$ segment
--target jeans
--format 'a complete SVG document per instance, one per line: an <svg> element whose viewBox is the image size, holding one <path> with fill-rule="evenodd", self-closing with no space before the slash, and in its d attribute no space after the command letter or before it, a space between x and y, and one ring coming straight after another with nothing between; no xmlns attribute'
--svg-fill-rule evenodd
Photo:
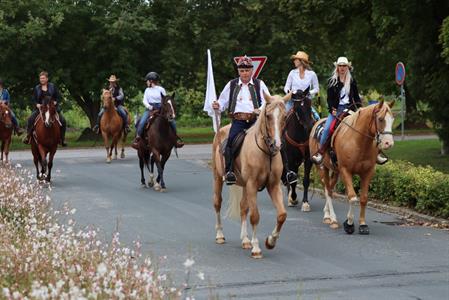
<svg viewBox="0 0 449 300"><path fill-rule="evenodd" d="M150 117L150 114L153 109L160 109L161 105L160 103L150 103L151 107L152 105L152 110L146 109L142 115L137 126L137 136L140 136L140 138L143 134L144 129L149 117ZM176 124L175 127L174 129L176 129Z"/></svg>
<svg viewBox="0 0 449 300"><path fill-rule="evenodd" d="M313 105L311 108L313 117L315 121L316 121L320 120L320 116L319 115ZM287 113L293 106L293 102L294 101L290 100L285 104L286 108Z"/></svg>
<svg viewBox="0 0 449 300"><path fill-rule="evenodd" d="M330 131L330 127L332 123L336 118L335 116L334 116L330 113L328 116L324 126L324 129L322 135L320 139L320 145L322 146L326 141L329 135ZM337 109L337 116L339 116L343 111L349 107L349 105L339 105Z"/></svg>
<svg viewBox="0 0 449 300"><path fill-rule="evenodd" d="M254 123L254 121L250 122L248 122L241 120L233 120L231 126L230 130L226 147L231 147L233 141L236 136L241 132L251 127Z"/></svg>
<svg viewBox="0 0 449 300"><path fill-rule="evenodd" d="M10 109L12 122L15 127L19 127L18 121L13 111L11 110Z"/></svg>

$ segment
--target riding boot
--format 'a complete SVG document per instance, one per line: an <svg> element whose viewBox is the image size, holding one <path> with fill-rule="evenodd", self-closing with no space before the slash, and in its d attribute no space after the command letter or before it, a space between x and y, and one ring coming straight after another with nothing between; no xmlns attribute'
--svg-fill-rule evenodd
<svg viewBox="0 0 449 300"><path fill-rule="evenodd" d="M284 186L290 185L296 182L297 182L297 174L289 169L288 162L288 157L286 151L285 146L283 145L280 150L282 159L283 167L283 169L281 179Z"/></svg>
<svg viewBox="0 0 449 300"><path fill-rule="evenodd" d="M225 180L227 185L232 185L236 183L236 177L233 171L233 158L232 151L231 147L228 147L228 145L225 149L225 154L224 152L225 160L225 172L226 172L225 176Z"/></svg>
<svg viewBox="0 0 449 300"><path fill-rule="evenodd" d="M311 159L315 164L319 165L322 163L324 154L331 140L331 136L329 136L326 140L320 147L317 153L312 156Z"/></svg>
<svg viewBox="0 0 449 300"><path fill-rule="evenodd" d="M14 130L17 136L19 136L23 134L23 130L18 126L14 126Z"/></svg>
<svg viewBox="0 0 449 300"><path fill-rule="evenodd" d="M172 128L176 136L176 138L177 138L175 147L178 148L182 148L184 145L184 143L181 138L177 135L177 131L176 124L174 120L172 120L171 122L170 120L170 125Z"/></svg>
<svg viewBox="0 0 449 300"><path fill-rule="evenodd" d="M97 134L101 133L100 132L99 123L100 125L100 117L98 114L96 121L96 123L92 130L94 132Z"/></svg>
<svg viewBox="0 0 449 300"><path fill-rule="evenodd" d="M31 140L32 133L33 129L33 122L30 117L27 122L27 126L26 131L27 129L27 134L22 141L25 144L30 144Z"/></svg>
<svg viewBox="0 0 449 300"><path fill-rule="evenodd" d="M137 135L131 145L132 147L133 148L137 150L139 149L139 144L141 140L141 137L138 135Z"/></svg>
<svg viewBox="0 0 449 300"><path fill-rule="evenodd" d="M67 147L67 144L65 142L66 126L66 124L63 124L63 126L61 126L61 146L63 147Z"/></svg>

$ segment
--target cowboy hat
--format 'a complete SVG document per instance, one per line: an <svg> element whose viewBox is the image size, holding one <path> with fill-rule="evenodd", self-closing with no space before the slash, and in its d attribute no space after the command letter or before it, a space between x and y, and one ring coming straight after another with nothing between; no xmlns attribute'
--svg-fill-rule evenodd
<svg viewBox="0 0 449 300"><path fill-rule="evenodd" d="M114 75L110 75L109 79L106 80L110 82L116 82L120 80Z"/></svg>
<svg viewBox="0 0 449 300"><path fill-rule="evenodd" d="M342 56L343 57L338 57L337 61L335 63L334 61L334 66L345 65L349 67L352 67L352 63L350 61L349 62L347 58Z"/></svg>
<svg viewBox="0 0 449 300"><path fill-rule="evenodd" d="M311 64L311 62L309 60L309 56L306 52L302 51L299 51L295 54L290 56L292 60L298 59L303 61L307 63L307 64Z"/></svg>

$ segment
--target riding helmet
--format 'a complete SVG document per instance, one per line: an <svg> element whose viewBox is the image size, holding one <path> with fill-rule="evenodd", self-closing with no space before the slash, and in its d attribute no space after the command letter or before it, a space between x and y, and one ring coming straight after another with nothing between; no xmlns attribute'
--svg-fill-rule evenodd
<svg viewBox="0 0 449 300"><path fill-rule="evenodd" d="M156 81L160 81L160 77L158 73L154 72L149 72L145 77L146 82L147 80Z"/></svg>

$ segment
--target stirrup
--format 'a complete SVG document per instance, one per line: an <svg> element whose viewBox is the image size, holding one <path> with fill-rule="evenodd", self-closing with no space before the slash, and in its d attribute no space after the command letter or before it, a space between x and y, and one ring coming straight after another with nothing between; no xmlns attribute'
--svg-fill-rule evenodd
<svg viewBox="0 0 449 300"><path fill-rule="evenodd" d="M291 184L296 183L298 178L296 173L295 173L292 171L288 171L286 175L286 182L291 185Z"/></svg>
<svg viewBox="0 0 449 300"><path fill-rule="evenodd" d="M227 172L225 176L225 180L227 185L232 185L236 183L236 178L235 174L231 171Z"/></svg>
<svg viewBox="0 0 449 300"><path fill-rule="evenodd" d="M23 143L29 145L30 143L31 135L27 135L22 141Z"/></svg>
<svg viewBox="0 0 449 300"><path fill-rule="evenodd" d="M184 142L180 141L176 141L176 143L175 147L178 148L182 148L184 146Z"/></svg>
<svg viewBox="0 0 449 300"><path fill-rule="evenodd" d="M322 163L323 159L323 155L322 154L318 152L319 153L317 153L311 157L312 162L314 162L315 164L319 164L318 165Z"/></svg>
<svg viewBox="0 0 449 300"><path fill-rule="evenodd" d="M92 130L94 132L97 134L99 134L100 129L99 131L99 125L95 125Z"/></svg>

